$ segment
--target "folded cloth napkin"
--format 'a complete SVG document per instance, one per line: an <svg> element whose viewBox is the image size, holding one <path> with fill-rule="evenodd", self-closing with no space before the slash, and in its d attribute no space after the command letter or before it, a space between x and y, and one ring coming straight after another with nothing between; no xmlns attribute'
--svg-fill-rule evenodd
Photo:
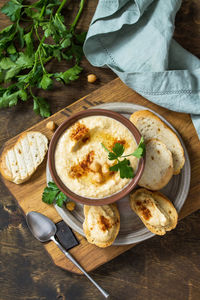
<svg viewBox="0 0 200 300"><path fill-rule="evenodd" d="M190 113L197 132L200 139L200 60L180 46L173 38L175 16L181 4L181 0L100 0L90 26L84 46L84 53L92 65L102 67L109 67L117 74L124 83L151 101L159 105L178 112Z"/></svg>

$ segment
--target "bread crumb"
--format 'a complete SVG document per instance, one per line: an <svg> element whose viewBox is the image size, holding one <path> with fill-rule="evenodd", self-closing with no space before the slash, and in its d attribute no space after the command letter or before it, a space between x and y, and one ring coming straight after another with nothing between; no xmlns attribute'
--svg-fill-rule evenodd
<svg viewBox="0 0 200 300"><path fill-rule="evenodd" d="M46 128L52 131L54 131L56 127L56 125L54 121L50 121L46 124Z"/></svg>
<svg viewBox="0 0 200 300"><path fill-rule="evenodd" d="M89 74L87 77L88 82L90 83L94 83L97 79L96 75L94 74Z"/></svg>

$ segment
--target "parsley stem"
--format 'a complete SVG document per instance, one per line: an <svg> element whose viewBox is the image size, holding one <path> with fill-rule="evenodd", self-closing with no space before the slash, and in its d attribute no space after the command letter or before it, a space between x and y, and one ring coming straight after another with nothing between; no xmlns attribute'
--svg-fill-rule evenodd
<svg viewBox="0 0 200 300"><path fill-rule="evenodd" d="M68 0L63 0L60 5L57 11L56 10L56 15L58 15L67 1Z"/></svg>
<svg viewBox="0 0 200 300"><path fill-rule="evenodd" d="M42 68L44 74L47 74L46 70L45 70L41 56L41 53L39 49L39 53L38 51L39 55L39 57Z"/></svg>
<svg viewBox="0 0 200 300"><path fill-rule="evenodd" d="M39 36L38 32L37 28L38 30L38 22L35 26L34 24L35 33L40 43L41 40Z"/></svg>
<svg viewBox="0 0 200 300"><path fill-rule="evenodd" d="M43 64L45 64L54 57L52 56L48 57L46 60L45 58Z"/></svg>
<svg viewBox="0 0 200 300"><path fill-rule="evenodd" d="M110 152L105 146L103 143L101 143L102 147L109 153Z"/></svg>
<svg viewBox="0 0 200 300"><path fill-rule="evenodd" d="M30 86L29 91L30 93L33 98L35 97L33 94L31 87Z"/></svg>
<svg viewBox="0 0 200 300"><path fill-rule="evenodd" d="M75 28L81 14L83 9L85 0L81 0L78 13L77 14L73 22L70 27L70 31L73 32Z"/></svg>
<svg viewBox="0 0 200 300"><path fill-rule="evenodd" d="M38 32L38 22L34 27L36 35L40 43L36 52L36 53L38 52L39 59L42 67L43 73L47 74L45 73L47 73L44 67L44 66L41 56L41 46L44 53L45 52L42 46L43 42L45 38L45 36L43 36L42 41L40 38ZM44 11L43 12L44 14Z"/></svg>
<svg viewBox="0 0 200 300"><path fill-rule="evenodd" d="M32 70L34 73L37 65L37 63L38 57L40 49L42 46L43 41L44 43L45 37L44 35L42 39L43 40L41 40L37 50L35 54L35 62Z"/></svg>
<svg viewBox="0 0 200 300"><path fill-rule="evenodd" d="M28 88L30 84L28 82L27 84L24 88L24 90Z"/></svg>
<svg viewBox="0 0 200 300"><path fill-rule="evenodd" d="M131 156L133 156L134 151L133 153L126 155L120 156L123 158Z"/></svg>
<svg viewBox="0 0 200 300"><path fill-rule="evenodd" d="M39 19L41 19L46 9L47 1L47 0L44 1L44 6L43 6L40 14Z"/></svg>

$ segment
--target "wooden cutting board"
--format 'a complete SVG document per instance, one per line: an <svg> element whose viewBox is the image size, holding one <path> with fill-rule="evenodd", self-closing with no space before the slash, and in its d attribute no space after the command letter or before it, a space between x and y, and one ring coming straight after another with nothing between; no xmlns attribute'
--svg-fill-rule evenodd
<svg viewBox="0 0 200 300"><path fill-rule="evenodd" d="M180 213L180 219L199 209L200 205L200 143L191 119L189 115L180 113L173 112L158 106L150 102L123 84L119 79L115 79L106 85L81 99L55 114L30 128L29 130L35 130L44 133L50 141L52 136L52 132L46 128L46 124L49 120L53 120L59 126L68 117L74 113L102 103L113 102L129 102L145 106L152 109L160 114L174 126L180 132L190 156L192 174L190 191L186 201ZM25 215L28 211L37 211L44 214L50 218L56 223L61 220L53 206L47 205L41 201L42 192L46 184L46 159L40 166L36 172L28 182L20 185L15 184L3 179L4 183L15 198ZM112 246L102 249L88 243L82 236L75 232L80 244L69 251L88 272L105 263L134 246L134 244L125 246ZM55 264L62 268L77 273L81 273L62 253L52 241L43 245L52 258ZM17 141L18 135L5 143L5 149L10 147Z"/></svg>

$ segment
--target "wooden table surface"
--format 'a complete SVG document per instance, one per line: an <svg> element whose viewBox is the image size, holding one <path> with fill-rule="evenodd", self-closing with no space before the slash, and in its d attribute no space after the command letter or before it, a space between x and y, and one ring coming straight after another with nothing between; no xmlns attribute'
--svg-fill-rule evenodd
<svg viewBox="0 0 200 300"><path fill-rule="evenodd" d="M133 299L172 300L200 300L200 294L200 213L199 211L179 222L177 228L163 237L155 237L140 244L91 273L94 279L111 293L111 299L119 299L128 300ZM26 225L24 218L12 197L0 181L0 300L33 299L62 300L103 299L99 293L85 277L69 273L55 266L47 255L42 245L32 237ZM110 70L94 68L85 59L82 64L84 68L81 79L66 87L57 86L55 90L44 93L51 103L52 114L83 96L100 87L116 77ZM184 0L176 18L175 38L184 47L200 58L200 0ZM9 109L0 110L0 147L7 140L41 120L32 110L32 103L30 101ZM87 29L97 4L97 0L88 0L83 17L79 23L79 27ZM77 8L79 0L71 0L66 11L66 18L71 15L72 7ZM94 72L99 80L94 84L87 83L86 75ZM10 22L0 14L0 30ZM64 70L66 66L60 64L59 69ZM5 1L0 0L0 7Z"/></svg>

